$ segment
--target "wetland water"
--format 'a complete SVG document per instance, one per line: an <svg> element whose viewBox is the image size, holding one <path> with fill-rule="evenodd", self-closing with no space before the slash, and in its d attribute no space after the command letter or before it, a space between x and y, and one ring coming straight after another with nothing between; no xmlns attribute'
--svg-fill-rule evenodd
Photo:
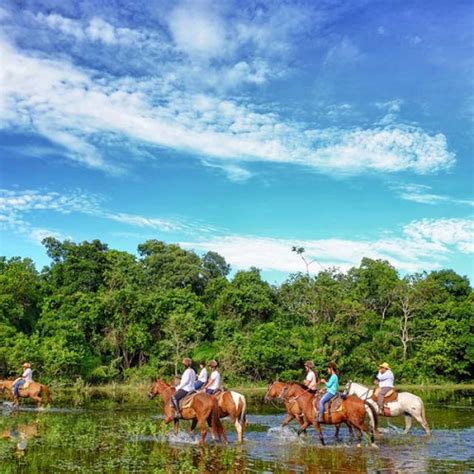
<svg viewBox="0 0 474 474"><path fill-rule="evenodd" d="M162 426L162 407L155 401L129 401L122 395L101 396L93 394L81 400L66 393L57 394L54 407L38 412L24 402L21 412L12 413L8 404L3 404L0 419L0 473L115 472L157 473L164 472L379 472L472 472L474 468L474 437L472 396L474 391L454 391L419 392L425 402L428 419L433 430L433 437L427 441L420 426L415 424L410 436L402 435L403 417L389 420L381 418L383 437L378 442L380 449L375 450L366 446L360 449L349 439L347 429L341 428L341 442L334 441L334 427L323 426L327 447L321 447L313 429L307 436L297 437L294 428L279 428L285 412L277 406L262 404L263 393L257 397L249 397L249 423L244 446L237 445L233 426L226 425L231 445L227 447L211 442L203 449L185 433L175 436Z"/></svg>

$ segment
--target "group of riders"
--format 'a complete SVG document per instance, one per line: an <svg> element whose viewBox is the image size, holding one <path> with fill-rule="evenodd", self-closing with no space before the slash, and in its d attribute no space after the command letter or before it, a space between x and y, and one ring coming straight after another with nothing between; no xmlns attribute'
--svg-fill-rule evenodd
<svg viewBox="0 0 474 474"><path fill-rule="evenodd" d="M176 387L176 391L171 400L176 411L175 419L180 418L180 401L190 393L201 390L206 392L211 395L221 390L221 376L218 370L218 364L215 360L211 360L208 365L211 370L210 376L208 373L205 361L201 361L199 374L197 374L192 367L192 359L186 358L182 361L185 368L179 383ZM307 387L307 391L312 394L316 394L320 384L324 384L326 390L320 401L319 416L318 422L322 422L327 404L338 394L339 388L339 378L337 366L334 362L330 362L327 367L328 379L324 378L319 380L315 365L313 361L309 360L304 363L306 374L303 384ZM383 412L385 394L394 389L394 375L388 363L385 362L379 365L379 370L376 376L375 382L378 386L377 402L381 413Z"/></svg>
<svg viewBox="0 0 474 474"><path fill-rule="evenodd" d="M185 369L176 388L176 392L171 399L176 412L176 418L180 418L180 401L190 393L200 390L212 395L221 390L222 382L217 361L213 360L209 362L210 373L209 375L205 361L200 361L198 375L192 367L192 359L184 357L183 362ZM309 360L304 363L306 374L304 383L309 393L316 394L319 385L323 383L326 387L326 391L320 402L319 421L322 422L326 405L338 394L339 386L339 379L337 366L334 362L330 362L327 367L329 378L318 379L318 375L313 361ZM375 381L379 389L377 397L377 401L380 411L383 412L385 394L394 389L394 375L388 363L384 362L380 365ZM22 387L26 388L33 380L31 364L26 362L22 364L23 370L22 375L14 381L13 386L14 397L18 398Z"/></svg>

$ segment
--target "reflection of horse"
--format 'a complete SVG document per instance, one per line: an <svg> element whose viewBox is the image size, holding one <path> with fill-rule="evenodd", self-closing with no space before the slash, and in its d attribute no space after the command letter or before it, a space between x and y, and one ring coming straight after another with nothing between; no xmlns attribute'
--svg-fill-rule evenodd
<svg viewBox="0 0 474 474"><path fill-rule="evenodd" d="M0 383L0 391L3 393L7 392L10 398L14 400L14 403L17 408L19 407L19 398L31 398L37 402L37 407L41 407L43 395L45 395L47 404L52 402L49 388L45 385L35 382L30 382L27 388L21 387L19 393L19 397L15 397L13 389L14 381L10 380L2 380Z"/></svg>
<svg viewBox="0 0 474 474"><path fill-rule="evenodd" d="M39 437L39 426L37 421L30 424L16 425L9 429L7 429L0 433L0 439L10 439L16 442L17 452L19 454L23 454L27 447L29 439Z"/></svg>
<svg viewBox="0 0 474 474"><path fill-rule="evenodd" d="M288 413L287 418L282 422L282 427L287 426L294 418L302 427L304 423L304 419L302 411L295 399L284 399L283 394L289 386L291 382L274 381L270 385L265 396L265 400L268 401L278 398L283 400ZM336 431L335 436L339 440L340 424L336 424ZM351 425L347 423L351 438L353 435L353 430Z"/></svg>
<svg viewBox="0 0 474 474"><path fill-rule="evenodd" d="M358 446L361 447L362 435L362 430L369 435L369 430L365 427L364 420L367 413L369 417L370 435L372 446L376 446L374 442L374 432L377 422L376 423L377 416L375 411L370 405L366 405L363 401L356 397L346 397L342 402L340 410L325 412L323 419L323 424L339 424L344 422L349 424L356 429L358 437ZM315 399L312 394L307 391L306 387L301 384L292 382L284 392L283 396L287 399L295 399L302 411L305 419L305 422L298 432L300 434L311 424L315 427L319 435L320 441L324 445L324 439L318 419L318 415L317 408L314 404Z"/></svg>
<svg viewBox="0 0 474 474"><path fill-rule="evenodd" d="M182 418L186 420L196 420L199 425L201 433L201 444L205 445L205 441L207 434L207 421L209 420L213 436L222 439L227 443L227 438L224 426L222 424L219 417L219 409L217 399L204 392L200 392L195 394L190 402L185 404L181 411ZM161 379L157 379L149 391L149 398L153 399L157 394L162 396L164 403L165 421L167 424L174 420L175 433L179 432L179 421L174 419L175 410L170 399L177 389L171 386Z"/></svg>
<svg viewBox="0 0 474 474"><path fill-rule="evenodd" d="M242 394L233 391L225 390L212 395L217 398L218 402L220 418L229 417L236 429L238 437L238 442L243 443L243 437L246 425L246 399ZM197 421L193 421L191 428L193 432Z"/></svg>
<svg viewBox="0 0 474 474"><path fill-rule="evenodd" d="M408 392L400 392L396 401L386 403L390 415L387 415L385 411L382 416L396 417L405 414L405 429L404 433L408 433L412 425L412 419L415 418L422 426L425 430L428 436L431 436L431 430L426 419L424 405L420 397L417 396ZM361 384L349 381L346 387L346 392L357 396L371 405L378 411L377 403L371 399L373 394L373 390Z"/></svg>

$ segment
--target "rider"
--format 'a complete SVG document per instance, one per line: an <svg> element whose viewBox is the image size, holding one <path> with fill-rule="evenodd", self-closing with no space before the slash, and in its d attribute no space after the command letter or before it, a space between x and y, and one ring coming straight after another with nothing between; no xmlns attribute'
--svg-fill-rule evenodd
<svg viewBox="0 0 474 474"><path fill-rule="evenodd" d="M26 362L22 364L22 366L24 370L20 378L19 378L14 381L14 395L17 399L19 396L20 387L26 384L27 385L32 382L32 373L31 364L27 362Z"/></svg>
<svg viewBox="0 0 474 474"><path fill-rule="evenodd" d="M206 389L207 393L211 395L215 393L220 389L221 381L221 375L217 369L218 365L214 359L209 362L209 367L211 367L211 373L207 382L204 388Z"/></svg>
<svg viewBox="0 0 474 474"><path fill-rule="evenodd" d="M199 390L200 389L205 385L208 379L208 374L205 361L201 361L199 365L200 366L200 370L199 374L195 383L195 390Z"/></svg>
<svg viewBox="0 0 474 474"><path fill-rule="evenodd" d="M325 404L329 402L332 398L336 396L339 386L339 381L336 364L331 361L328 365L328 374L330 374L330 377L328 381L324 378L320 381L326 384L326 392L323 396L320 402L320 411L319 415L318 422L322 422L324 416Z"/></svg>
<svg viewBox="0 0 474 474"><path fill-rule="evenodd" d="M312 361L306 361L305 364L305 368L307 372L306 378L305 379L303 383L305 385L308 387L308 392L312 394L315 394L317 389L318 379L316 371L314 371L314 362Z"/></svg>
<svg viewBox="0 0 474 474"><path fill-rule="evenodd" d="M378 405L381 413L383 413L384 404L384 400L385 396L389 391L394 389L394 375L390 368L388 363L385 362L379 365L379 371L376 377L375 383L379 386L380 390L378 394Z"/></svg>
<svg viewBox="0 0 474 474"><path fill-rule="evenodd" d="M192 360L189 358L184 358L182 363L185 367L185 371L183 373L181 377L180 383L176 386L176 390L175 394L170 398L176 411L175 415L175 419L179 419L181 415L179 404L179 400L185 397L190 392L194 391L194 383L196 376L195 372L192 367Z"/></svg>

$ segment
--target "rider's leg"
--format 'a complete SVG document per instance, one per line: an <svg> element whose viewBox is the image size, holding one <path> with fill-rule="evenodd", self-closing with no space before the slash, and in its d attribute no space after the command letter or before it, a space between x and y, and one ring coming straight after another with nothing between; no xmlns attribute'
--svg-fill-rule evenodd
<svg viewBox="0 0 474 474"><path fill-rule="evenodd" d="M385 387L381 388L379 393L378 396L378 405L381 413L383 414L385 394L392 390L392 387Z"/></svg>
<svg viewBox="0 0 474 474"><path fill-rule="evenodd" d="M25 380L21 379L22 380L17 381L14 386L14 395L17 399L19 397L19 393L21 386L25 384Z"/></svg>
<svg viewBox="0 0 474 474"><path fill-rule="evenodd" d="M188 392L182 389L179 389L171 398L171 400L175 409L176 413L175 414L175 419L180 418L181 414L179 406L179 401L186 396Z"/></svg>
<svg viewBox="0 0 474 474"><path fill-rule="evenodd" d="M324 414L325 408L325 404L330 401L333 397L335 395L333 395L328 392L326 392L323 396L320 402L319 418L318 421L321 422L323 421Z"/></svg>

